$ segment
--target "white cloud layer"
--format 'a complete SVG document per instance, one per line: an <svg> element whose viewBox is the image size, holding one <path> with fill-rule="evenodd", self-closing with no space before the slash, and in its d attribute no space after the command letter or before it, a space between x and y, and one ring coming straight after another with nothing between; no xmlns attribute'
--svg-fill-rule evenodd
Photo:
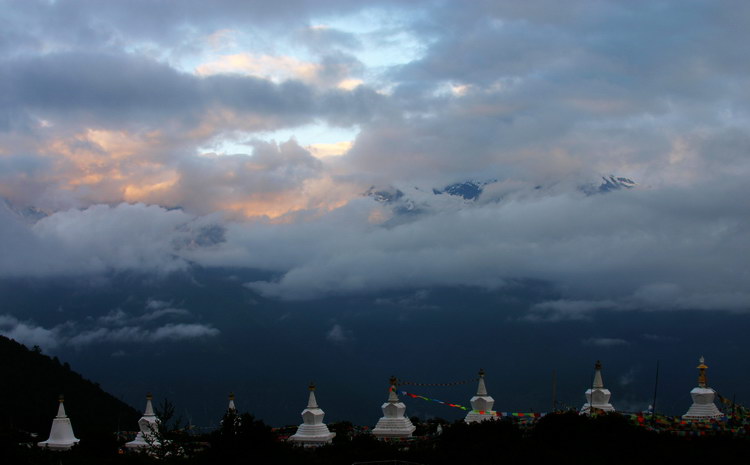
<svg viewBox="0 0 750 465"><path fill-rule="evenodd" d="M84 346L99 343L149 343L215 336L219 334L219 330L202 324L168 324L154 329L146 329L136 326L131 326L112 329L108 328L100 328L79 333L66 340L66 344L73 346Z"/></svg>
<svg viewBox="0 0 750 465"><path fill-rule="evenodd" d="M371 223L369 214L384 207L370 198L362 198L327 214L296 222L284 223L228 221L219 217L201 217L153 206L122 204L114 208L101 206L55 213L30 227L20 224L9 212L2 230L11 230L12 239L36 246L7 249L0 259L0 268L5 276L76 274L136 270L153 273L163 273L197 264L205 266L236 266L281 272L279 280L247 283L248 287L270 298L305 299L335 294L378 292L382 290L429 288L435 286L476 286L493 290L520 279L536 279L556 285L563 299L538 304L529 311L530 319L584 318L594 310L681 309L747 311L750 304L746 274L738 273L749 259L748 236L750 212L745 204L724 201L743 196L747 187L738 179L733 184L622 191L589 197L579 192L555 193L521 191L492 202L445 204L435 195L437 210L424 203L421 214L389 212L403 222ZM166 304L151 304L156 312L178 314Z"/></svg>
<svg viewBox="0 0 750 465"><path fill-rule="evenodd" d="M97 319L95 324L88 320L82 321L68 321L49 328L38 325L30 321L22 321L8 314L0 315L0 334L29 346L37 345L46 350L54 350L61 346L78 348L105 343L153 343L212 337L219 335L220 331L210 325L195 323L177 323L171 322L158 326L147 326L154 320L166 317L170 318L190 316L190 312L184 309L167 308L153 309L152 301L148 301L144 315L129 315L120 309L116 309Z"/></svg>

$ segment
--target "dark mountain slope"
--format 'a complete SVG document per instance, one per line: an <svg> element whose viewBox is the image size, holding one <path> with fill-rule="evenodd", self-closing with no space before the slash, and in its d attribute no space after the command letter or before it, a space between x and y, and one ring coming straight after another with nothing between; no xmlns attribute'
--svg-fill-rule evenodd
<svg viewBox="0 0 750 465"><path fill-rule="evenodd" d="M39 350L32 350L14 340L0 336L0 429L6 430L10 429L38 433L42 441L49 433L51 422L57 411L59 394L65 395L65 408L78 438L123 430L136 430L140 415L138 411L104 391L97 384L85 379L79 374L71 370L68 364L42 354Z"/></svg>

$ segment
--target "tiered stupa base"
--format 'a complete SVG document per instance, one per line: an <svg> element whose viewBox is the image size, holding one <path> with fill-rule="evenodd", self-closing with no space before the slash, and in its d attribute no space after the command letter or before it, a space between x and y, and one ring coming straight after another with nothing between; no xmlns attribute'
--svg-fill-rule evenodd
<svg viewBox="0 0 750 465"><path fill-rule="evenodd" d="M706 420L722 418L724 414L720 412L713 401L716 392L710 388L702 388L694 388L691 392L694 402L691 406L686 414L682 416L683 419L692 420Z"/></svg>
<svg viewBox="0 0 750 465"><path fill-rule="evenodd" d="M398 418L387 418L383 417L378 422L372 432L372 434L379 438L397 438L410 437L416 428L409 419L404 417Z"/></svg>
<svg viewBox="0 0 750 465"><path fill-rule="evenodd" d="M150 444L144 437L142 432L139 432L134 440L125 444L126 448L135 450L154 447L160 445L156 439L153 439Z"/></svg>
<svg viewBox="0 0 750 465"><path fill-rule="evenodd" d="M288 439L307 447L312 447L329 444L336 435L336 433L330 432L326 424L310 425L303 424L298 427L297 433L293 435Z"/></svg>
<svg viewBox="0 0 750 465"><path fill-rule="evenodd" d="M478 411L472 411L466 415L464 422L469 423L480 422L484 421L493 420L499 419L498 418L495 411L486 411L482 412Z"/></svg>
<svg viewBox="0 0 750 465"><path fill-rule="evenodd" d="M73 443L51 443L44 441L37 444L40 447L47 448L53 450L68 450L78 443L77 442Z"/></svg>
<svg viewBox="0 0 750 465"><path fill-rule="evenodd" d="M594 411L614 412L615 410L612 404L606 403L608 404L594 404L593 407ZM580 413L586 415L590 414L591 407L589 403L585 403L582 408Z"/></svg>
<svg viewBox="0 0 750 465"><path fill-rule="evenodd" d="M48 440L37 443L39 447L47 448L53 450L69 450L80 441L76 438L74 441L66 442L56 442Z"/></svg>

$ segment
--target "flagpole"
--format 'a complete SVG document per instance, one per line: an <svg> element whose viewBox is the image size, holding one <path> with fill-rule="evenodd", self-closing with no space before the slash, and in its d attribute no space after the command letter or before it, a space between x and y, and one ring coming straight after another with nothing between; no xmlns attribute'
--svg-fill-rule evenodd
<svg viewBox="0 0 750 465"><path fill-rule="evenodd" d="M652 426L655 422L656 408L657 395L659 375L659 360L657 360L656 367L656 372L654 390L654 394L652 406Z"/></svg>
<svg viewBox="0 0 750 465"><path fill-rule="evenodd" d="M554 413L556 410L556 405L557 401L556 396L556 372L553 368L552 377L552 412Z"/></svg>

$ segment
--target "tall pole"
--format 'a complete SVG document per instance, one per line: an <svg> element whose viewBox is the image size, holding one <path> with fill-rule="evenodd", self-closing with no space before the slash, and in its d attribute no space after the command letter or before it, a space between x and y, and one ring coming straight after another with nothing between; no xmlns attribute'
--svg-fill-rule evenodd
<svg viewBox="0 0 750 465"><path fill-rule="evenodd" d="M594 417L594 410L593 408L595 383L596 377L596 367L595 365L595 369L591 384L590 392L589 409L589 417L592 418Z"/></svg>
<svg viewBox="0 0 750 465"><path fill-rule="evenodd" d="M656 372L654 390L654 394L652 406L652 425L655 422L656 408L657 395L659 375L659 360L657 360L656 367Z"/></svg>
<svg viewBox="0 0 750 465"><path fill-rule="evenodd" d="M553 370L552 375L552 412L556 412L556 402L557 404L556 395L556 372L557 371Z"/></svg>

